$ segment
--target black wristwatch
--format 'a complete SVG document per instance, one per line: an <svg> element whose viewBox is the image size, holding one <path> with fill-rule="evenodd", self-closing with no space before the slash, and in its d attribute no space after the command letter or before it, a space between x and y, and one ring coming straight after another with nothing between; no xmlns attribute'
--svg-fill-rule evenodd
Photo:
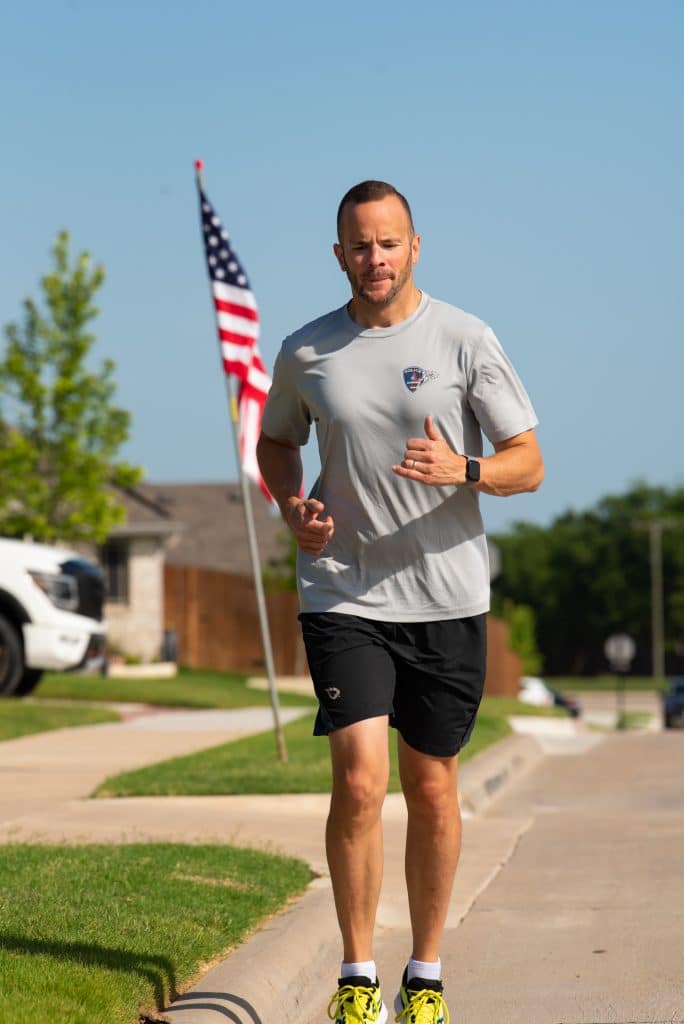
<svg viewBox="0 0 684 1024"><path fill-rule="evenodd" d="M466 482L477 483L480 479L480 464L478 460L465 456L466 460Z"/></svg>

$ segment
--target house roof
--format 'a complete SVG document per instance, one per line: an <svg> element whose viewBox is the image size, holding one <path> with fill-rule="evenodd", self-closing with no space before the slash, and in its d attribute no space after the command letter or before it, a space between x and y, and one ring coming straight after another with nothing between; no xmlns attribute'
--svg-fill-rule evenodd
<svg viewBox="0 0 684 1024"><path fill-rule="evenodd" d="M141 483L123 492L121 498L127 510L127 523L111 533L120 536L144 533L174 534L166 552L166 562L174 564L183 564L247 574L252 572L240 484L225 483ZM251 501L261 564L263 569L271 558L282 558L286 551L286 529L279 515L275 514L258 489L250 484Z"/></svg>

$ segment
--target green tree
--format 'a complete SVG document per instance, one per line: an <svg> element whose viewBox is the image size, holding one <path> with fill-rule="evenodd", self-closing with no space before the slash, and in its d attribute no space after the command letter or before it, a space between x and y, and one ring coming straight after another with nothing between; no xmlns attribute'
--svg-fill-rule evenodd
<svg viewBox="0 0 684 1024"><path fill-rule="evenodd" d="M670 672L676 669L684 653L684 488L669 490L636 482L625 494L606 496L588 511L564 513L547 528L519 522L509 534L494 537L502 553L502 572L495 585L498 600L510 599L534 609L538 642L548 674L592 674L609 670L603 651L604 640L612 633L627 632L634 637L638 651L632 670L647 673L651 671L651 591L648 535L641 525L652 518L666 518L675 525L663 537L663 572L667 658Z"/></svg>
<svg viewBox="0 0 684 1024"><path fill-rule="evenodd" d="M543 660L537 645L536 636L535 617L533 609L529 605L517 604L508 598L503 600L502 615L509 627L509 643L512 650L520 657L525 675L536 676L542 671Z"/></svg>
<svg viewBox="0 0 684 1024"><path fill-rule="evenodd" d="M114 361L106 359L98 371L90 371L86 364L96 337L87 329L99 312L93 301L105 278L103 266L93 266L88 252L80 253L71 267L68 232L58 234L53 250L54 268L41 279L42 304L31 298L25 299L21 323L12 322L5 327L6 345L0 361L0 534L17 537L30 536L37 540L104 540L109 530L126 516L114 489L133 485L142 474L140 469L116 458L118 451L129 435L130 414L114 404Z"/></svg>

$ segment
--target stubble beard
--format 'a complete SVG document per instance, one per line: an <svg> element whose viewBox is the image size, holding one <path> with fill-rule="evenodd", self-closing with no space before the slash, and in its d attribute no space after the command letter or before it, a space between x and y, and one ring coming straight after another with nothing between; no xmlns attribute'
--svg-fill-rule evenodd
<svg viewBox="0 0 684 1024"><path fill-rule="evenodd" d="M356 278L348 271L347 274L354 297L358 298L370 305L381 307L390 305L411 278L413 265L411 252L409 254L406 263L399 271L394 279L391 287L385 295L379 296L367 290L362 281Z"/></svg>

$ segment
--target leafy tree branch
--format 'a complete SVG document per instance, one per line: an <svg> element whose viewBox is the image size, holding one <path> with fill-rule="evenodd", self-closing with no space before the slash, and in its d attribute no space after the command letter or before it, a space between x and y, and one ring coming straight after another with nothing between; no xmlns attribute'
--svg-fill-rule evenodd
<svg viewBox="0 0 684 1024"><path fill-rule="evenodd" d="M83 251L70 264L69 235L64 231L59 233L53 248L53 269L41 279L41 302L29 297L23 302L23 319L5 326L6 345L0 361L0 533L6 536L30 536L37 540L104 540L109 531L126 517L115 489L133 485L142 475L141 469L118 458L118 452L129 436L130 414L115 404L114 362L107 358L96 372L87 365L96 339L90 328L99 311L94 300L106 277L103 266L93 266L90 255Z"/></svg>

